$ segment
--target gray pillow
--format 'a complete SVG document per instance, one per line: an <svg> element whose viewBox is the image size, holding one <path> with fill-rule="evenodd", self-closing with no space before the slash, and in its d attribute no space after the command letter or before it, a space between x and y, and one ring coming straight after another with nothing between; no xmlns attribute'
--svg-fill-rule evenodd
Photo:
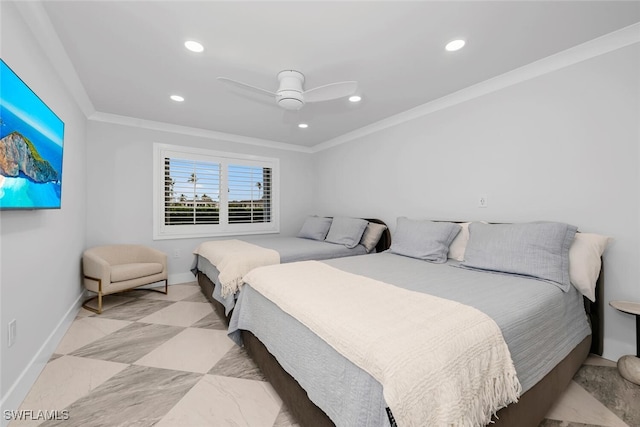
<svg viewBox="0 0 640 427"><path fill-rule="evenodd" d="M364 246L368 253L372 251L376 246L381 238L382 234L386 229L386 225L375 223L369 222L362 236L360 243Z"/></svg>
<svg viewBox="0 0 640 427"><path fill-rule="evenodd" d="M349 248L354 248L358 245L366 227L367 227L368 221L356 218L338 217L334 217L330 228L325 240L331 243L341 244Z"/></svg>
<svg viewBox="0 0 640 427"><path fill-rule="evenodd" d="M316 240L324 240L330 227L332 222L331 218L320 217L314 216L310 216L306 218L306 219L297 237Z"/></svg>
<svg viewBox="0 0 640 427"><path fill-rule="evenodd" d="M397 254L429 261L437 263L443 263L447 261L447 257L449 246L460 230L460 225L448 222L436 222L424 220L412 220L405 217L399 217L397 220L397 226L391 242L390 252Z"/></svg>
<svg viewBox="0 0 640 427"><path fill-rule="evenodd" d="M551 282L558 285L564 292L568 291L570 286L569 265L569 250L578 227L562 223L552 222L543 222L512 224L486 224L475 222L469 225L470 236L465 253L465 259L460 265L464 267L522 275Z"/></svg>

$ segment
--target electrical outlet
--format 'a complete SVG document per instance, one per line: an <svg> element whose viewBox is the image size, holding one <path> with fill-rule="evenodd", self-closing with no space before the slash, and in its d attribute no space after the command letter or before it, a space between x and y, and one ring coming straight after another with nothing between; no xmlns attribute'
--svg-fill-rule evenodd
<svg viewBox="0 0 640 427"><path fill-rule="evenodd" d="M486 195L479 195L478 198L478 207L481 208L486 208L488 205L488 199Z"/></svg>
<svg viewBox="0 0 640 427"><path fill-rule="evenodd" d="M181 256L181 250L176 248L176 249L173 250L173 258L180 258Z"/></svg>
<svg viewBox="0 0 640 427"><path fill-rule="evenodd" d="M16 319L14 319L9 322L8 327L8 347L10 347L15 343L17 331L16 324Z"/></svg>

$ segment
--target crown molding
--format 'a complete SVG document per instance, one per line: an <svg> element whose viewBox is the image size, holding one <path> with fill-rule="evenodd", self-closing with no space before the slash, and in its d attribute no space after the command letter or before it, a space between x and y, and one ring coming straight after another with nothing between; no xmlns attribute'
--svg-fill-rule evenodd
<svg viewBox="0 0 640 427"><path fill-rule="evenodd" d="M337 137L315 145L311 148L314 153L329 149L383 130L427 115L508 87L558 70L572 65L625 47L640 42L640 22L602 36L513 70L411 109Z"/></svg>
<svg viewBox="0 0 640 427"><path fill-rule="evenodd" d="M40 1L27 1L23 2L17 1L15 4L25 23L31 31L67 89L70 93L83 113L88 118L96 111L79 77L42 4Z"/></svg>
<svg viewBox="0 0 640 427"><path fill-rule="evenodd" d="M100 112L96 110L87 93L64 47L57 34L41 1L29 1L15 3L26 24L33 34L62 81L87 119L90 120L174 133L228 141L283 150L310 153L312 148L281 142L243 136L152 121Z"/></svg>
<svg viewBox="0 0 640 427"><path fill-rule="evenodd" d="M17 1L16 6L61 79L86 117L90 120L214 139L290 151L309 153L320 152L427 115L537 77L636 43L640 43L640 22L563 51L448 95L310 147L303 146L282 142L158 122L100 112L96 111L45 10L41 1Z"/></svg>
<svg viewBox="0 0 640 427"><path fill-rule="evenodd" d="M277 141L262 139L227 133L160 122L100 112L96 112L87 118L91 121L101 122L158 131L226 141L236 143L258 146L274 149L307 153L312 153L312 148Z"/></svg>
<svg viewBox="0 0 640 427"><path fill-rule="evenodd" d="M89 120L141 128L227 141L289 151L311 153L311 148L282 142L231 134L152 121L100 112L96 110L87 93L64 47L57 34L41 1L27 1L15 3L26 24L33 34L62 81L87 119Z"/></svg>

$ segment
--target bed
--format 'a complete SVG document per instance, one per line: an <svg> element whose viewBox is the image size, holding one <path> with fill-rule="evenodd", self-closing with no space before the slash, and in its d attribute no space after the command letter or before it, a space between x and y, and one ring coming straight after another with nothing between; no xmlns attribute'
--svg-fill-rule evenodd
<svg viewBox="0 0 640 427"><path fill-rule="evenodd" d="M267 251L271 251L275 258L264 257L266 263L285 263L309 260L322 260L370 254L387 250L391 243L391 236L387 226L382 220L338 217L313 217L306 218L305 223L296 237L270 236L253 236L236 240L228 240L204 243L218 245L219 250L224 250L231 245L236 245L237 255L246 259L252 248L248 245L254 245ZM212 257L200 255L202 244L194 252L195 257L192 271L196 277L202 291L212 304L219 315L228 320L235 304L238 286L230 292L223 295L223 288L220 277L220 260Z"/></svg>
<svg viewBox="0 0 640 427"><path fill-rule="evenodd" d="M586 263L588 290L578 286L564 286L544 278L529 276L530 271L506 272L495 268L496 257L489 256L489 268L474 267L472 263L502 250L511 256L519 250L504 244L504 238L493 225L465 225L466 241L462 256L452 240L464 240L461 232L452 239L440 241L454 258L428 262L419 258L433 253L432 247L415 251L416 240L433 232L423 229L424 221L402 226L399 220L391 250L369 256L330 260L303 267L304 263L256 269L248 277L231 319L229 334L237 342L243 344L301 425L395 425L394 410L387 405L384 387L373 374L344 356L339 345L329 344L316 332L314 320L300 319L286 304L289 294L282 301L270 295L272 282L264 289L261 280L270 276L283 283L294 268L303 273L309 268L309 276L293 276L293 283L314 282L310 289L322 289L322 269L335 270L400 288L404 292L413 292L455 301L488 315L499 327L511 355L520 386L518 400L499 410L492 420L498 425L537 426L555 400L564 389L589 353L602 354L602 307L603 277L600 258L609 240L603 236L579 233L575 239L575 228L568 227L560 243L564 275L569 275L568 258L575 268ZM399 322L402 312L389 303L388 310L378 309L380 325ZM539 244L540 227L537 223L525 231ZM574 253L586 247L589 261L574 261ZM354 318L363 316L362 308L353 308ZM521 230L515 227L517 241L522 242ZM320 304L321 295L314 295L314 304ZM326 293L337 294L330 286L326 286ZM368 300L363 297L352 305ZM339 286L350 286L345 280ZM490 245L499 242L497 249Z"/></svg>

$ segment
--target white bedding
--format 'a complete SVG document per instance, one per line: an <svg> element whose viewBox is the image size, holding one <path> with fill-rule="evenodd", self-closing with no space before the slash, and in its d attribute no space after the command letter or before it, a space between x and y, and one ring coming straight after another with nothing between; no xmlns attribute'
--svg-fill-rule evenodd
<svg viewBox="0 0 640 427"><path fill-rule="evenodd" d="M201 244L194 250L194 254L203 256L213 264L220 272L218 278L222 287L221 292L223 297L235 294L243 282L242 277L254 268L264 266L276 264L280 264L280 256L277 251L259 246L244 241L232 239L234 240L207 241Z"/></svg>
<svg viewBox="0 0 640 427"><path fill-rule="evenodd" d="M469 426L489 423L492 415L499 409L517 400L521 389L510 354L499 327L489 316L474 308L449 300L407 290L359 275L348 273L315 261L309 261L254 269L243 279L253 288L310 329L342 355L367 372L383 385L385 399L399 424L404 426L443 425ZM353 316L353 304L359 305L358 316Z"/></svg>

